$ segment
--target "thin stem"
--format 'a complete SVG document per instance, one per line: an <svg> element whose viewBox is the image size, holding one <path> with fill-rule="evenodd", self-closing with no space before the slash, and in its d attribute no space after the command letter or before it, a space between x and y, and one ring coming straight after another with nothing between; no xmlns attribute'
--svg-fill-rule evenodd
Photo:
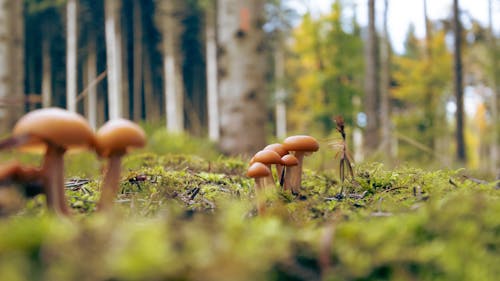
<svg viewBox="0 0 500 281"><path fill-rule="evenodd" d="M111 155L108 160L108 164L106 172L101 191L101 196L98 205L98 210L104 210L109 208L112 204L113 200L118 192L119 188L119 184L121 168L121 155Z"/></svg>
<svg viewBox="0 0 500 281"><path fill-rule="evenodd" d="M265 178L255 178L255 188L257 211L259 216L264 214L265 212L266 198L264 190L265 187L263 182Z"/></svg>
<svg viewBox="0 0 500 281"><path fill-rule="evenodd" d="M304 152L300 151L296 151L294 156L298 159L298 165L289 167L285 168L287 169L285 176L285 186L289 186L287 184L288 182L291 190L293 194L298 194L300 190L301 185L302 171L302 165L304 154Z"/></svg>
<svg viewBox="0 0 500 281"><path fill-rule="evenodd" d="M44 175L44 185L47 203L48 208L53 210L56 214L69 215L70 213L66 201L64 190L64 159L63 157L65 149L48 143L47 149L42 168L42 172Z"/></svg>

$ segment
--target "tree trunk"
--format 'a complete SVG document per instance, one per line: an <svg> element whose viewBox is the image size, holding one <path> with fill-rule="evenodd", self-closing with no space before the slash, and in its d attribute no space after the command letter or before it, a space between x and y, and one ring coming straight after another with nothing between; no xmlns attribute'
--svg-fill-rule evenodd
<svg viewBox="0 0 500 281"><path fill-rule="evenodd" d="M151 55L148 49L146 47L144 57L145 61L144 62L144 90L145 110L146 120L153 122L158 122L160 119L160 107L156 93L154 85L151 60Z"/></svg>
<svg viewBox="0 0 500 281"><path fill-rule="evenodd" d="M234 0L219 0L217 20L219 43L219 76L220 110L221 114L220 123L221 128L220 149L227 154L251 154L256 152L264 146L266 137L265 128L267 116L265 102L265 79L266 67L264 41L264 33L262 29L263 20L264 1L258 0L245 2Z"/></svg>
<svg viewBox="0 0 500 281"><path fill-rule="evenodd" d="M287 132L286 107L285 103L286 93L284 86L285 72L285 55L283 41L281 34L281 31L277 31L278 35L276 40L276 46L274 55L275 65L275 81L276 85L275 100L276 136L278 139L282 139L286 138Z"/></svg>
<svg viewBox="0 0 500 281"><path fill-rule="evenodd" d="M465 163L467 159L464 135L464 113L463 90L462 53L462 35L459 10L459 5L458 0L453 0L453 18L454 40L454 82L457 107L456 114L456 156L459 161Z"/></svg>
<svg viewBox="0 0 500 281"><path fill-rule="evenodd" d="M496 122L495 120L499 120L500 100L499 80L500 76L498 64L499 63L498 52L493 26L493 11L492 0L488 0L488 13L489 47L492 66L491 75L492 78L490 83L493 90L491 104L491 118L493 122L492 142L490 150L491 160L491 169L492 173L496 173L500 176L500 162L499 164L500 156L500 122Z"/></svg>
<svg viewBox="0 0 500 281"><path fill-rule="evenodd" d="M162 42L163 60L165 89L165 104L167 131L175 133L183 132L184 127L184 110L183 112L184 91L182 75L182 57L181 46L182 24L180 15L182 12L182 6L181 1L160 1L158 4L158 21L163 37Z"/></svg>
<svg viewBox="0 0 500 281"><path fill-rule="evenodd" d="M73 112L77 112L77 104L76 100L77 96L77 47L78 49L77 40L78 35L77 22L77 0L68 0L66 8L67 32L67 58L66 75L67 73L66 82L67 91L66 94L66 104L67 110Z"/></svg>
<svg viewBox="0 0 500 281"><path fill-rule="evenodd" d="M23 1L0 0L0 135L10 131L17 119L24 113L24 72L23 68L24 64L24 38L23 15Z"/></svg>
<svg viewBox="0 0 500 281"><path fill-rule="evenodd" d="M87 81L88 93L86 98L87 116L88 121L90 125L94 130L98 128L97 117L98 104L97 97L97 89L96 85L91 86L97 77L97 54L95 33L93 31L89 31L88 44L86 67L87 71Z"/></svg>
<svg viewBox="0 0 500 281"><path fill-rule="evenodd" d="M384 0L383 29L383 37L381 41L381 63L380 86L381 84L380 93L380 114L381 140L382 151L383 151L386 158L391 158L392 154L391 144L392 142L391 131L392 125L390 117L390 106L389 102L390 96L390 76L391 54L391 50L388 26L387 27L389 5L388 7L388 0Z"/></svg>
<svg viewBox="0 0 500 281"><path fill-rule="evenodd" d="M120 20L121 0L105 0L105 28L106 46L107 66L108 88L108 101L109 119L114 119L123 117L123 95L122 86L123 86L122 79L122 59L120 25Z"/></svg>
<svg viewBox="0 0 500 281"><path fill-rule="evenodd" d="M211 6L206 8L205 36L206 34L206 62L207 96L208 127L209 139L216 142L220 140L219 113L218 81L217 74L217 49L216 26L216 5L215 1L210 1Z"/></svg>
<svg viewBox="0 0 500 281"><path fill-rule="evenodd" d="M365 141L366 153L368 154L374 152L377 148L380 142L379 131L380 124L378 115L379 101L379 81L378 72L379 68L378 49L378 40L375 25L375 0L369 0L368 3L369 18L368 27L368 35L366 47L366 64L365 97L364 101L366 117Z"/></svg>
<svg viewBox="0 0 500 281"><path fill-rule="evenodd" d="M134 50L133 57L133 107L132 105L133 113L133 120L137 122L141 120L142 114L142 71L143 45L142 36L143 38L142 29L142 9L140 0L134 0L133 3L133 29L133 37L134 35L133 46Z"/></svg>
<svg viewBox="0 0 500 281"><path fill-rule="evenodd" d="M424 119L425 123L425 144L435 152L436 146L436 108L434 94L431 83L430 79L426 79L425 85L424 100L424 108L425 114ZM432 38L431 23L428 17L427 4L427 0L424 0L424 11L425 33L425 63L426 73L430 73L433 61L432 52Z"/></svg>
<svg viewBox="0 0 500 281"><path fill-rule="evenodd" d="M51 55L50 40L51 42L50 33L50 26L46 26L44 34L42 37L42 107L50 107L52 103L52 72L51 59Z"/></svg>

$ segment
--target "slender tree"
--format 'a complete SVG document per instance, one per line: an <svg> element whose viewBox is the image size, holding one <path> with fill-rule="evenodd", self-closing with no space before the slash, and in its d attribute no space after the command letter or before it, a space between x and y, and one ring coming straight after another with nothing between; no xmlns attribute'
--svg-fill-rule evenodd
<svg viewBox="0 0 500 281"><path fill-rule="evenodd" d="M492 75L491 84L491 88L493 89L491 105L491 116L492 120L499 120L500 102L500 92L499 85L500 73L498 64L499 62L499 58L496 40L495 35L493 29L493 7L492 0L488 0L488 14L489 22L488 26L489 44L489 51L491 59L491 71ZM491 167L493 172L498 174L500 179L500 162L499 164L500 156L500 126L499 122L494 122L493 133L491 149Z"/></svg>
<svg viewBox="0 0 500 281"><path fill-rule="evenodd" d="M465 124L464 119L463 85L462 55L462 29L461 25L459 4L458 0L453 0L453 19L454 41L454 84L457 108L456 113L456 156L458 160L465 163L467 159L466 154L466 148L464 134L464 128Z"/></svg>
<svg viewBox="0 0 500 281"><path fill-rule="evenodd" d="M265 145L265 122L266 118L265 93L265 81L266 65L264 53L264 33L262 27L264 21L262 12L264 8L264 0L245 1L231 0L219 0L217 20L219 47L219 83L221 124L220 147L223 152L229 154L247 154L254 153Z"/></svg>
<svg viewBox="0 0 500 281"><path fill-rule="evenodd" d="M97 117L98 103L97 92L97 88L94 84L97 77L97 45L94 31L90 30L88 33L87 44L87 56L86 60L87 80L88 93L86 98L87 118L91 127L96 130L98 126Z"/></svg>
<svg viewBox="0 0 500 281"><path fill-rule="evenodd" d="M159 1L157 4L157 22L158 28L162 34L163 73L164 77L165 105L167 130L171 132L178 133L184 130L184 92L182 68L181 36L183 31L182 24L182 15L185 2L176 0L174 1Z"/></svg>
<svg viewBox="0 0 500 281"><path fill-rule="evenodd" d="M15 122L24 111L23 104L23 95L24 91L23 87L24 75L23 67L24 63L24 50L23 46L24 42L23 11L23 5L22 1L0 0L0 106L0 133L8 132Z"/></svg>
<svg viewBox="0 0 500 281"><path fill-rule="evenodd" d="M217 49L216 26L216 0L206 0L205 15L205 38L206 60L207 97L208 127L208 135L210 140L214 141L218 141L220 137L219 114L218 82L217 71Z"/></svg>
<svg viewBox="0 0 500 281"><path fill-rule="evenodd" d="M142 7L141 0L133 0L133 49L134 47L133 56L133 107L132 105L133 113L133 120L137 122L141 119L142 115L142 77L143 72L142 68L143 60L143 41L142 39L143 35L142 28L143 30L142 19Z"/></svg>
<svg viewBox="0 0 500 281"><path fill-rule="evenodd" d="M123 103L122 76L121 41L120 15L121 7L121 0L105 0L105 28L106 46L107 66L108 88L108 103L109 119L114 119L123 117Z"/></svg>
<svg viewBox="0 0 500 281"><path fill-rule="evenodd" d="M383 27L383 36L381 39L381 54L380 93L380 112L381 134L381 140L382 149L387 157L391 157L391 128L392 126L390 116L390 106L389 102L390 94L390 76L391 54L391 50L388 26L388 17L389 5L388 0L384 0Z"/></svg>
<svg viewBox="0 0 500 281"><path fill-rule="evenodd" d="M48 19L42 27L43 32L42 41L42 107L50 107L52 102L52 67L51 56L52 26L50 23L50 19Z"/></svg>
<svg viewBox="0 0 500 281"><path fill-rule="evenodd" d="M67 30L66 34L67 50L67 54L66 61L67 59L66 72L66 106L69 111L76 112L77 110L77 100L76 102L77 94L77 50L78 46L77 42L78 34L78 25L77 21L78 17L78 6L77 0L68 0L66 7L66 18Z"/></svg>
<svg viewBox="0 0 500 281"><path fill-rule="evenodd" d="M368 0L368 32L366 46L366 60L365 97L364 102L367 124L366 122L365 137L365 146L367 150L367 153L372 152L376 150L380 142L379 128L380 128L379 116L378 111L380 102L379 99L380 94L379 89L379 68L378 43L378 39L375 24L375 0Z"/></svg>

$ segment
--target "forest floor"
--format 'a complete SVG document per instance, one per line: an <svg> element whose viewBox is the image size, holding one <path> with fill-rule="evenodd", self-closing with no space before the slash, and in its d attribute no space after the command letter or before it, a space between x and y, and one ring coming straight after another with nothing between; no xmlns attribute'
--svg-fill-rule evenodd
<svg viewBox="0 0 500 281"><path fill-rule="evenodd" d="M110 213L95 213L101 178L95 158L85 156L68 163L67 195L73 214L70 219L57 217L47 213L43 196L21 201L13 200L0 202L6 213L13 202L21 202L20 206L0 219L0 279L12 281L23 280L495 280L500 274L500 191L494 182L485 182L466 176L463 170L431 171L408 167L387 170L380 164L363 164L355 167L355 177L341 184L334 173L305 169L301 192L298 197L277 188L267 199L266 213L260 216L256 214L253 180L246 177L247 163L241 159L220 157L209 159L191 154L177 154L142 152L125 157L120 193ZM340 190L344 190L345 196L339 196Z"/></svg>

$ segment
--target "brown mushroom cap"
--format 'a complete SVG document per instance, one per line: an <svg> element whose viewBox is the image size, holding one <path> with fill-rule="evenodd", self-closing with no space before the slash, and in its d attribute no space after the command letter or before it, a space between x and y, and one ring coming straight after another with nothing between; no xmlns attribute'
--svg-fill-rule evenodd
<svg viewBox="0 0 500 281"><path fill-rule="evenodd" d="M114 154L125 154L129 149L143 147L146 142L146 135L142 128L138 125L128 120L119 118L121 119L114 119L109 121L100 128L96 133L97 147L98 154L103 157L107 157Z"/></svg>
<svg viewBox="0 0 500 281"><path fill-rule="evenodd" d="M319 144L316 139L310 136L304 135L297 135L295 136L291 136L287 138L283 141L283 145L286 150L291 151L295 151L314 152L318 150L319 148Z"/></svg>
<svg viewBox="0 0 500 281"><path fill-rule="evenodd" d="M281 156L283 156L289 153L288 152L284 147L283 144L277 143L272 143L274 144L270 144L263 148L265 149L262 150L270 150L274 151L280 155Z"/></svg>
<svg viewBox="0 0 500 281"><path fill-rule="evenodd" d="M270 175L271 175L271 170L264 164L259 162L255 162L248 168L247 172L247 176L250 177L255 178L266 177Z"/></svg>
<svg viewBox="0 0 500 281"><path fill-rule="evenodd" d="M28 113L18 120L13 130L13 136L17 136L28 135L32 137L29 142L23 145L20 149L26 149L32 151L45 151L47 141L51 143L67 149L82 147L90 147L95 145L95 141L94 134L84 117L76 113L71 112L58 108L45 108L32 111Z"/></svg>
<svg viewBox="0 0 500 281"><path fill-rule="evenodd" d="M288 166L293 166L298 165L298 159L294 156L290 154L286 154L288 155L285 155L281 158L283 165Z"/></svg>
<svg viewBox="0 0 500 281"><path fill-rule="evenodd" d="M260 162L267 165L276 164L281 164L281 156L277 153L275 151L269 150L262 150L258 152L254 155L253 161L256 162Z"/></svg>

